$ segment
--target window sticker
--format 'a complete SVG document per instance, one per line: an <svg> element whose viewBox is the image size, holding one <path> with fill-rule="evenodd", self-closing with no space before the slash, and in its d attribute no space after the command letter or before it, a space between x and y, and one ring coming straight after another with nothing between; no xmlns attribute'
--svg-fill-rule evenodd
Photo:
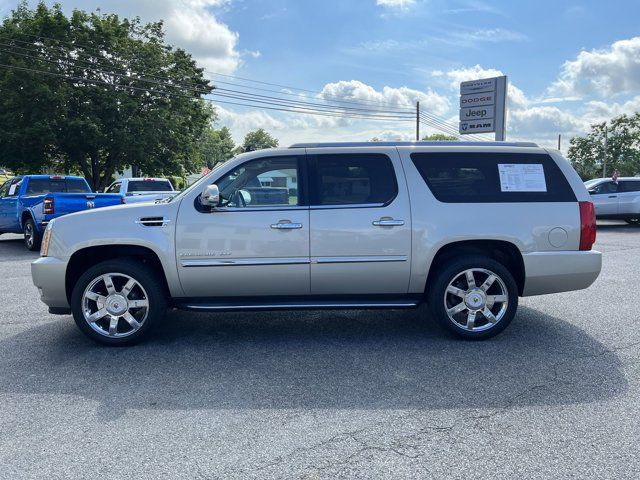
<svg viewBox="0 0 640 480"><path fill-rule="evenodd" d="M498 168L502 192L547 192L544 170L542 164L498 164Z"/></svg>
<svg viewBox="0 0 640 480"><path fill-rule="evenodd" d="M17 188L18 184L12 184L9 189L8 196L14 196Z"/></svg>

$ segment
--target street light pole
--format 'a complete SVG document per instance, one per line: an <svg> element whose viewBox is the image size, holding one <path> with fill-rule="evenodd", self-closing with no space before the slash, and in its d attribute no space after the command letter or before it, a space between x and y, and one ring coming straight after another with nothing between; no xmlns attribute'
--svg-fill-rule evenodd
<svg viewBox="0 0 640 480"><path fill-rule="evenodd" d="M420 117L420 103L418 100L416 103L416 141L420 141L420 124L419 119L420 121L419 115Z"/></svg>
<svg viewBox="0 0 640 480"><path fill-rule="evenodd" d="M603 166L603 170L602 177L605 178L606 176L606 168L608 140L608 129L607 125L605 125L604 132L604 149Z"/></svg>

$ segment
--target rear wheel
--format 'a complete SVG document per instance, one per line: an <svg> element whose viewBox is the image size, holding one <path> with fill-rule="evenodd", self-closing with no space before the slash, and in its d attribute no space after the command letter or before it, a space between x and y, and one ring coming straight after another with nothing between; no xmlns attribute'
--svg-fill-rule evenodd
<svg viewBox="0 0 640 480"><path fill-rule="evenodd" d="M80 330L95 341L108 345L125 345L140 341L154 324L161 320L166 310L166 297L163 285L154 270L140 261L119 259L102 262L87 270L78 280L73 290L71 304L74 319Z"/></svg>
<svg viewBox="0 0 640 480"><path fill-rule="evenodd" d="M516 314L518 300L518 290L513 276L504 265L488 257L469 255L453 261L442 268L437 274L428 293L428 303L432 314L443 327L458 337L476 340L486 339L496 335L506 328Z"/></svg>
<svg viewBox="0 0 640 480"><path fill-rule="evenodd" d="M31 251L35 251L39 250L41 241L41 237L35 225L34 220L30 218L25 221L23 228L24 236L24 240L26 248Z"/></svg>

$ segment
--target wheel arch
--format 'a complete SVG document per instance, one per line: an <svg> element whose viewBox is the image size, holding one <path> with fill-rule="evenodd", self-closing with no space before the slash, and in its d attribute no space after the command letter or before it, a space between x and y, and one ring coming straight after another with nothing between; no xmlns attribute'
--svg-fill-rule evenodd
<svg viewBox="0 0 640 480"><path fill-rule="evenodd" d="M525 279L525 269L522 254L519 248L513 243L503 240L488 239L484 240L469 240L452 242L441 246L436 253L431 263L425 286L425 292L428 292L431 285L440 267L448 261L457 256L468 254L474 254L487 256L503 264L512 274L518 288L518 293L521 297L524 289Z"/></svg>
<svg viewBox="0 0 640 480"><path fill-rule="evenodd" d="M24 231L24 226L27 220L29 219L33 220L33 221L37 231L38 229L38 225L33 214L30 209L27 209L23 210L20 216L20 229Z"/></svg>
<svg viewBox="0 0 640 480"><path fill-rule="evenodd" d="M166 296L170 298L170 290L168 284L167 277L159 257L154 251L149 248L135 245L119 244L105 245L93 246L80 249L73 253L68 261L65 276L65 290L68 302L71 303L71 297L75 284L82 274L90 267L103 261L123 258L127 258L147 264L150 267L158 274L165 291Z"/></svg>

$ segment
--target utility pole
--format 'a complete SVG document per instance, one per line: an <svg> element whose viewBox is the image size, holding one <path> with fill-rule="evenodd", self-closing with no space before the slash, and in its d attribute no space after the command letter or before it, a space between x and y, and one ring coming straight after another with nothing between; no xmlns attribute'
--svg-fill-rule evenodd
<svg viewBox="0 0 640 480"><path fill-rule="evenodd" d="M559 134L558 137L558 150L561 150L561 134Z"/></svg>
<svg viewBox="0 0 640 480"><path fill-rule="evenodd" d="M418 100L416 103L416 141L420 141L420 103Z"/></svg>
<svg viewBox="0 0 640 480"><path fill-rule="evenodd" d="M604 149L603 166L603 170L602 177L605 178L606 176L606 168L608 140L608 129L607 125L605 125L604 130Z"/></svg>

